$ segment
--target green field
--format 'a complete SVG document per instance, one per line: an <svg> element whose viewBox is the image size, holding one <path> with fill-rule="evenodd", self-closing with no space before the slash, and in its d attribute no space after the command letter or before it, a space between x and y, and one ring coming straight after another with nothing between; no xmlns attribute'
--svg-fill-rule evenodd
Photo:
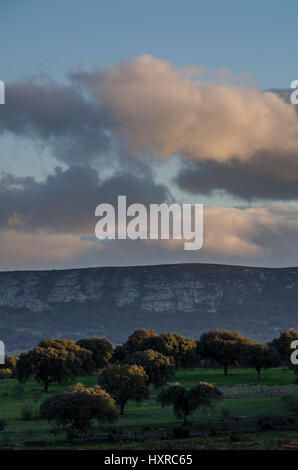
<svg viewBox="0 0 298 470"><path fill-rule="evenodd" d="M283 397L274 395L275 388L282 392L296 394L295 376L292 371L281 369L272 369L263 372L261 383L263 387L261 396L254 395L234 398L224 398L213 407L205 410L197 410L190 418L191 423L188 427L190 434L189 439L173 439L173 428L181 427L181 421L174 416L171 408L162 408L156 402L156 392L152 389L150 399L138 405L130 401L125 409L125 415L120 417L114 425L105 426L95 423L87 443L66 443L66 432L60 432L56 435L51 432L54 425L38 418L38 411L40 403L51 394L64 389L77 381L89 386L97 384L97 376L81 377L62 385L51 385L47 394L42 391L42 386L32 381L27 382L22 393L17 394L15 390L17 383L14 379L0 380L0 419L5 419L8 425L0 435L0 446L8 448L48 448L63 448L71 446L75 448L109 449L116 448L136 449L155 448L159 449L200 448L212 449L219 448L270 448L288 441L298 439L298 416L293 416ZM179 381L188 388L202 381L213 383L227 390L234 386L240 386L240 390L253 390L252 385L257 383L255 370L246 369L231 369L228 376L224 376L221 369L198 369L178 371L173 381ZM33 421L23 421L21 414L21 408L27 400L34 404L37 416ZM92 439L97 440L92 444Z"/></svg>

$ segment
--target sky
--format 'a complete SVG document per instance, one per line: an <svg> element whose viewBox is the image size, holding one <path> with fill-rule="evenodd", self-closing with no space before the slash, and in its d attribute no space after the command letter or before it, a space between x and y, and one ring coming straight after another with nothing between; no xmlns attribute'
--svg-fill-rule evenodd
<svg viewBox="0 0 298 470"><path fill-rule="evenodd" d="M298 78L296 54L296 22L298 7L296 0L230 1L124 0L53 0L48 2L3 0L1 4L0 27L0 79L5 83L6 101L0 108L0 270L29 269L55 269L75 267L191 262L203 262L266 266L298 266L298 126L297 107L290 103L289 83ZM144 203L204 203L204 247L196 252L186 252L179 241L120 240L98 241L94 236L96 206L104 201L115 205L119 194L127 195L128 202Z"/></svg>

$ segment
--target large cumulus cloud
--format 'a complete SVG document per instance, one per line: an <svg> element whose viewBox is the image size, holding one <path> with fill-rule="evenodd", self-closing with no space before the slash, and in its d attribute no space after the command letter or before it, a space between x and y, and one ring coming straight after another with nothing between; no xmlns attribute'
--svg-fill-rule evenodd
<svg viewBox="0 0 298 470"><path fill-rule="evenodd" d="M156 59L148 54L135 59L127 61L103 71L83 72L72 75L72 79L87 86L91 90L98 101L108 108L114 124L111 129L122 136L131 151L137 154L148 153L163 157L168 157L174 154L183 154L194 160L212 160L225 163L236 157L242 161L247 161L258 152L267 151L298 152L298 119L294 107L282 99L277 93L261 91L255 88L240 86L218 85L190 79L183 71L167 62Z"/></svg>

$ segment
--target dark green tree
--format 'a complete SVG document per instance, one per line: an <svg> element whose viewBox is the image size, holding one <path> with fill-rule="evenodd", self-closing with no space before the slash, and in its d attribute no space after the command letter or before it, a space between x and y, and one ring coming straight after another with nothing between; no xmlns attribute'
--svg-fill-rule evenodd
<svg viewBox="0 0 298 470"><path fill-rule="evenodd" d="M46 347L38 347L26 353L22 353L19 358L16 365L16 377L20 383L24 383L31 377L44 385L44 390L47 391L50 384L54 382L62 383L65 379L79 375L81 375L86 369L86 364L90 363L92 354L91 351L84 350L75 344L75 348L70 349L57 347L50 347L49 345Z"/></svg>
<svg viewBox="0 0 298 470"><path fill-rule="evenodd" d="M87 388L82 384L78 383L69 390L54 395L44 401L40 407L40 416L44 419L51 421L55 421L56 425L61 426L67 429L76 430L80 431L84 435L90 429L92 418L101 422L114 422L117 418L117 413L116 404L112 397L107 392L103 390L97 385L93 387Z"/></svg>
<svg viewBox="0 0 298 470"><path fill-rule="evenodd" d="M112 359L111 358L111 363L115 363L117 364L125 362L126 357L130 354L130 353L126 344L118 344L114 349Z"/></svg>
<svg viewBox="0 0 298 470"><path fill-rule="evenodd" d="M161 390L157 397L157 401L160 402L163 407L172 405L175 414L177 418L182 418L185 426L187 423L187 419L194 411L200 407L206 407L211 406L214 402L222 397L221 392L212 384L202 382L197 385L189 389L184 388L180 383L171 384Z"/></svg>
<svg viewBox="0 0 298 470"><path fill-rule="evenodd" d="M175 375L175 362L173 358L162 354L157 351L150 349L142 351L138 351L130 355L127 359L127 363L131 364L135 364L143 367L149 378L149 383L153 384L155 388L159 388L165 385L169 380L169 379Z"/></svg>
<svg viewBox="0 0 298 470"><path fill-rule="evenodd" d="M147 338L143 343L143 349L152 349L159 352L163 355L173 357L175 361L176 368L184 368L191 367L195 364L196 360L196 342L182 335L174 333L164 333L160 335Z"/></svg>
<svg viewBox="0 0 298 470"><path fill-rule="evenodd" d="M135 330L129 337L126 343L127 351L130 353L142 350L144 349L143 344L144 346L144 341L148 339L149 338L155 337L158 335L157 334L154 330L150 329L143 329L139 330Z"/></svg>
<svg viewBox="0 0 298 470"><path fill-rule="evenodd" d="M240 363L242 351L248 345L256 343L253 340L244 336L239 331L233 332L226 330L220 330L216 329L205 333L202 335L197 343L197 353L200 358L217 362L224 367L224 375L227 375L228 371L228 367Z"/></svg>
<svg viewBox="0 0 298 470"><path fill-rule="evenodd" d="M148 377L143 367L135 365L113 365L103 370L99 377L99 385L107 391L115 400L120 409L120 414L124 415L124 408L128 400L130 399L136 402L141 402L144 400L149 398L149 394Z"/></svg>
<svg viewBox="0 0 298 470"><path fill-rule="evenodd" d="M72 340L62 339L48 339L41 341L38 345L38 347L48 349L46 348L51 348L56 349L61 351L73 361L75 356L77 359L78 369L75 375L80 375L91 374L96 368L95 364L92 358L92 352L79 346L76 342Z"/></svg>
<svg viewBox="0 0 298 470"><path fill-rule="evenodd" d="M245 367L253 368L257 371L258 379L259 381L261 378L261 370L266 369L280 365L280 360L278 352L273 348L265 344L253 344L245 347L242 353L241 364Z"/></svg>
<svg viewBox="0 0 298 470"><path fill-rule="evenodd" d="M90 350L92 353L92 359L97 369L102 369L106 367L111 360L113 353L113 347L109 340L104 338L91 337L93 338L84 338L78 341L77 345L84 349Z"/></svg>

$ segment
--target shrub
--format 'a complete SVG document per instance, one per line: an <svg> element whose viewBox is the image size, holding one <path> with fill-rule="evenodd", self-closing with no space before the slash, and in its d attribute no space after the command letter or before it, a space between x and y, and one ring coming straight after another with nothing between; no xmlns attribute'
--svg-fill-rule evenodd
<svg viewBox="0 0 298 470"><path fill-rule="evenodd" d="M55 394L43 402L40 408L41 417L50 421L54 421L57 426L64 427L68 433L68 437L73 437L76 431L81 431L83 438L86 433L91 427L91 422L93 418L101 422L113 422L117 419L116 404L109 394L98 386L87 388L82 384L78 383L69 390Z"/></svg>
<svg viewBox="0 0 298 470"><path fill-rule="evenodd" d="M34 406L32 402L30 401L26 401L22 407L21 410L22 419L25 421L30 421L36 418L36 411Z"/></svg>

